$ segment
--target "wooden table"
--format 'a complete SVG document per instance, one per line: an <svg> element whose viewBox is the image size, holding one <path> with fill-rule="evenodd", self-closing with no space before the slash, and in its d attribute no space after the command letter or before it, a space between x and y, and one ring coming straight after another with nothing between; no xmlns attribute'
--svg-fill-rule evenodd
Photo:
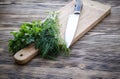
<svg viewBox="0 0 120 79"><path fill-rule="evenodd" d="M107 17L93 29L89 32L81 39L77 42L71 47L70 57L60 57L56 58L58 59L57 61L47 60L39 58L39 56L35 57L31 62L25 65L17 65L14 61L13 56L9 53L8 48L8 40L12 38L13 38L10 33L11 31L15 31L19 29L20 25L24 22L30 22L33 20L44 19L47 15L46 11L47 12L51 11L52 10L57 10L65 5L71 1L72 0L0 0L0 79L120 79L120 1L118 0L99 0L99 2L106 4L108 4L112 6L111 14Z"/></svg>

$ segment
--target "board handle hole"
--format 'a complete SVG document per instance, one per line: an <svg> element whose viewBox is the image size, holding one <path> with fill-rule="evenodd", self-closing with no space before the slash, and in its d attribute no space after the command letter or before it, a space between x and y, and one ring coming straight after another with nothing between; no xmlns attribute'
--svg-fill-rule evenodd
<svg viewBox="0 0 120 79"><path fill-rule="evenodd" d="M23 56L23 54L20 54L20 56Z"/></svg>

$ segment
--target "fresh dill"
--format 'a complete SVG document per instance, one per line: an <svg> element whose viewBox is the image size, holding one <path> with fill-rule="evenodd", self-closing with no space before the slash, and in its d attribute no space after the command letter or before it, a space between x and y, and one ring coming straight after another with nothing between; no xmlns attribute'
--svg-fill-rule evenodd
<svg viewBox="0 0 120 79"><path fill-rule="evenodd" d="M67 48L65 43L63 39L60 36L60 31L59 29L60 27L58 19L58 13L54 12L51 12L48 16L44 21L45 22L38 21L34 21L31 23L23 23L21 26L20 30L17 32L11 32L11 33L14 37L13 39L9 40L9 51L13 53L14 54L18 51L22 49L23 48L24 48L33 43L35 44L35 48L39 49L39 55L43 58L51 59L55 59L57 56L61 55L65 54L63 55L67 55L69 54L68 51L69 53L69 48Z"/></svg>

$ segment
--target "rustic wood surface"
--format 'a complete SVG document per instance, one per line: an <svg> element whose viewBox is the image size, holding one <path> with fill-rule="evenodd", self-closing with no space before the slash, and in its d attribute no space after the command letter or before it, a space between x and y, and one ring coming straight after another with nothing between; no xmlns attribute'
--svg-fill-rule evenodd
<svg viewBox="0 0 120 79"><path fill-rule="evenodd" d="M89 31L90 31L91 28L95 27L95 25L99 23L102 20L108 15L110 14L111 10L111 6L100 3L100 2L88 0L82 0L83 4L82 12L81 12L78 25L75 36L74 37L71 45L73 44L84 35ZM75 1L71 1L70 3L66 5L62 8L59 11L58 9L59 15L59 17L58 17L60 25L61 25L60 30L60 34L63 39L64 39L65 35L65 29L68 29L66 28L69 15L73 13L74 11ZM31 60L36 55L38 50L35 50L34 46L32 46L22 49L19 51L14 55L14 59L15 59L17 63L22 64L24 64ZM91 10L91 14L90 12Z"/></svg>
<svg viewBox="0 0 120 79"><path fill-rule="evenodd" d="M71 48L70 57L58 57L58 61L46 60L42 59L38 56L34 58L31 62L25 65L18 65L14 62L13 57L8 51L8 40L12 38L10 34L11 31L15 31L19 29L20 25L24 22L30 22L33 20L43 19L47 16L47 12L53 10L57 10L59 9L71 1L72 0L0 0L0 79L120 79L120 1L118 0L97 0L102 3L111 5L112 7L111 14L107 17L93 29L89 32L81 39L76 42Z"/></svg>

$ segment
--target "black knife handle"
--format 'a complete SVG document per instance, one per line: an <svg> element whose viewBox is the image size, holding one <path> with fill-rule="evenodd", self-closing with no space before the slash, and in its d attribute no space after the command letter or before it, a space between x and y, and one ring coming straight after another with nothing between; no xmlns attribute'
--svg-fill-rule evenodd
<svg viewBox="0 0 120 79"><path fill-rule="evenodd" d="M82 8L83 4L81 0L76 0L75 11L74 9L74 14L80 14L80 12Z"/></svg>

